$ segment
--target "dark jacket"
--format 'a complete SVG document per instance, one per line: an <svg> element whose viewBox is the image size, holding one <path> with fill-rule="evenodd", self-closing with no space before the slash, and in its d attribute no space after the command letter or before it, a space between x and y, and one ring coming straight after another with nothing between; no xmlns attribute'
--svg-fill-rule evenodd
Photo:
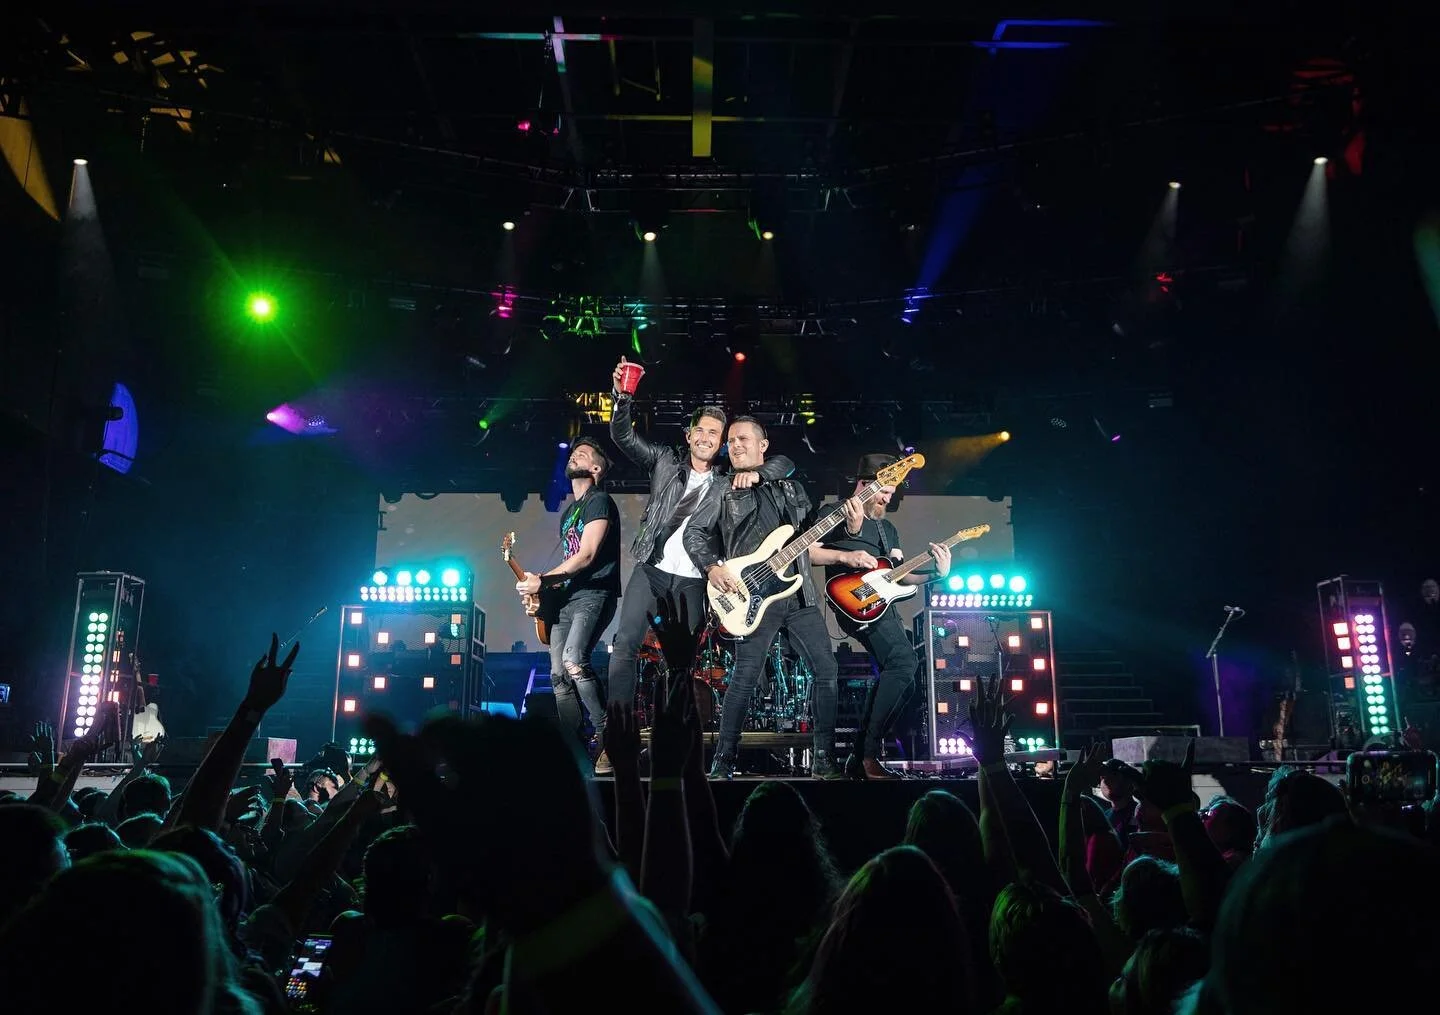
<svg viewBox="0 0 1440 1015"><path fill-rule="evenodd" d="M689 471L689 450L650 442L635 432L632 420L633 396L621 393L616 395L610 427L612 440L631 461L650 471L650 495L631 547L632 558L637 563L647 562L656 548L656 534L669 530L667 526L683 494ZM783 456L776 456L766 460L758 470L763 482L784 478L794 471L793 461ZM717 467L716 481L711 486L711 491L722 485L717 481L726 471Z"/></svg>
<svg viewBox="0 0 1440 1015"><path fill-rule="evenodd" d="M692 516L684 535L685 549L702 575L722 558L728 559L752 552L769 533L744 531L746 518L756 510L756 496L768 486L777 487L784 495L784 520L795 527L797 535L816 522L810 500L802 485L791 479L785 478L766 482L748 489L732 489L728 484L712 486ZM819 600L814 583L808 550L796 560L790 573L797 573L804 579L799 593L804 604L810 606L819 605ZM737 533L742 535L737 546Z"/></svg>

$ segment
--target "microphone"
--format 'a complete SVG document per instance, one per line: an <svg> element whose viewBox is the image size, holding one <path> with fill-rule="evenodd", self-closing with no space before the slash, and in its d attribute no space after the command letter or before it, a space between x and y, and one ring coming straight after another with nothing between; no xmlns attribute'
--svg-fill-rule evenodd
<svg viewBox="0 0 1440 1015"><path fill-rule="evenodd" d="M1225 611L1234 614L1241 616L1244 616L1246 613L1245 609L1237 606L1228 605L1224 606Z"/></svg>

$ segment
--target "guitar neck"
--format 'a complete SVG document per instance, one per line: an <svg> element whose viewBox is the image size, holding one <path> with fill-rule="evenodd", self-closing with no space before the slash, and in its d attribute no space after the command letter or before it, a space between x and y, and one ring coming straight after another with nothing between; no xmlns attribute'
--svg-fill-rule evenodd
<svg viewBox="0 0 1440 1015"><path fill-rule="evenodd" d="M508 558L507 563L518 581L523 581L525 577L524 571L513 558Z"/></svg>
<svg viewBox="0 0 1440 1015"><path fill-rule="evenodd" d="M769 561L777 572L781 571L837 526L845 520L843 506L837 506L807 530L780 549ZM862 503L868 503L882 486L877 482L869 483L857 496Z"/></svg>
<svg viewBox="0 0 1440 1015"><path fill-rule="evenodd" d="M934 559L933 551L928 551L923 554L909 559L893 568L887 576L890 581L902 578ZM969 538L973 538L976 533L975 529L967 529L956 533L941 541L940 545L949 548Z"/></svg>

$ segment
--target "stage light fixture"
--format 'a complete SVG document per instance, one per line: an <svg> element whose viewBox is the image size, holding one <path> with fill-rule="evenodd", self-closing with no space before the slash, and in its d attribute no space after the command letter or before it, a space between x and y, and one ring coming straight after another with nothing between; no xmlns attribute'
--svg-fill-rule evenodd
<svg viewBox="0 0 1440 1015"><path fill-rule="evenodd" d="M998 436L1001 442L1008 442L1011 438L1012 434L1008 431L1001 431Z"/></svg>
<svg viewBox="0 0 1440 1015"><path fill-rule="evenodd" d="M1180 181L1176 180L1171 180L1168 185L1170 189L1177 190L1181 189L1182 185Z"/></svg>
<svg viewBox="0 0 1440 1015"><path fill-rule="evenodd" d="M422 689L429 690L435 689L436 685L436 678L432 675L424 675L422 678Z"/></svg>
<svg viewBox="0 0 1440 1015"><path fill-rule="evenodd" d="M374 690L385 690L387 683L387 678L383 675L375 675L372 679L372 686Z"/></svg>
<svg viewBox="0 0 1440 1015"><path fill-rule="evenodd" d="M275 319L278 309L275 299L267 293L257 292L249 295L246 302L246 311L253 320L260 323L267 323Z"/></svg>
<svg viewBox="0 0 1440 1015"><path fill-rule="evenodd" d="M377 633L376 638L376 643L379 645L390 645L390 632L382 631Z"/></svg>
<svg viewBox="0 0 1440 1015"><path fill-rule="evenodd" d="M412 572L408 570L401 570L396 573L396 585L404 587L412 585L413 576Z"/></svg>
<svg viewBox="0 0 1440 1015"><path fill-rule="evenodd" d="M502 222L502 229L508 232L514 231L516 227L516 223L511 220L506 220Z"/></svg>
<svg viewBox="0 0 1440 1015"><path fill-rule="evenodd" d="M88 165L88 159L81 157L73 158L73 164L78 167L83 167Z"/></svg>
<svg viewBox="0 0 1440 1015"><path fill-rule="evenodd" d="M354 698L349 697L342 699L341 708L342 712L349 714L355 714L358 710L358 700Z"/></svg>
<svg viewBox="0 0 1440 1015"><path fill-rule="evenodd" d="M458 569L452 568L447 568L441 572L441 579L442 585L449 587L453 587L459 584L460 578L460 573Z"/></svg>
<svg viewBox="0 0 1440 1015"><path fill-rule="evenodd" d="M1044 656L1037 656L1032 661L1032 666L1033 670L1038 672L1046 670L1047 662Z"/></svg>
<svg viewBox="0 0 1440 1015"><path fill-rule="evenodd" d="M424 586L429 584L432 576L428 570L422 568L415 572L415 581L417 585Z"/></svg>
<svg viewBox="0 0 1440 1015"><path fill-rule="evenodd" d="M1329 162L1328 157L1322 155L1314 158L1314 164L1318 166L1324 166Z"/></svg>

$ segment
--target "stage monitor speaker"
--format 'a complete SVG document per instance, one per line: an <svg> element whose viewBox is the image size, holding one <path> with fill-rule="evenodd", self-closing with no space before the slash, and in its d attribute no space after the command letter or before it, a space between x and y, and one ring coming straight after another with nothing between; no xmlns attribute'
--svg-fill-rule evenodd
<svg viewBox="0 0 1440 1015"><path fill-rule="evenodd" d="M554 694L548 690L541 692L533 692L525 696L522 715L532 716L554 720L558 720L558 712Z"/></svg>

